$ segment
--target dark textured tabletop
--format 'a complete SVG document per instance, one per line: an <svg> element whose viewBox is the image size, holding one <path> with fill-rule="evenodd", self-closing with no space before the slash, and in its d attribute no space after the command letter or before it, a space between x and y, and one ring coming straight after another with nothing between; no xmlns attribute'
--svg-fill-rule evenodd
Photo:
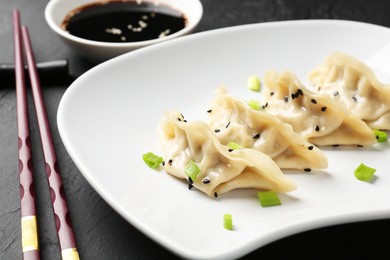
<svg viewBox="0 0 390 260"><path fill-rule="evenodd" d="M56 116L58 105L72 78L77 77L95 65L72 53L49 28L44 19L44 10L48 0L1 0L0 9L0 63L13 63L12 16L12 9L19 8L23 22L29 28L37 62L68 59L71 79L43 85L43 94L55 144L56 151L70 210L79 252L81 259L176 259L176 256L140 232L115 212L94 190L84 178L70 158L61 141L56 124ZM244 24L281 20L306 19L341 19L361 21L390 27L390 1L386 0L201 0L204 6L204 16L196 32ZM246 259L285 259L289 258L312 259L389 259L390 251L390 219L333 226L309 231L291 236L264 246L244 257ZM17 135L15 93L14 86L4 86L0 77L0 259L21 259L21 241ZM31 93L29 93L29 102L30 122L39 226L39 240L42 259L61 259L52 211L35 112L32 103Z"/></svg>

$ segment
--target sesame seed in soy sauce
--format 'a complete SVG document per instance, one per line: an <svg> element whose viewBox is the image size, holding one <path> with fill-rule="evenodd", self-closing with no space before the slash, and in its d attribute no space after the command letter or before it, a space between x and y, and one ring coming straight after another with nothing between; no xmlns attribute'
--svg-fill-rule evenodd
<svg viewBox="0 0 390 260"><path fill-rule="evenodd" d="M155 39L165 37L181 30L186 26L187 20L183 13L167 5L161 4L157 4L147 1L124 1L102 1L82 6L70 12L63 21L61 27L72 35L89 40L105 42L136 42Z"/></svg>

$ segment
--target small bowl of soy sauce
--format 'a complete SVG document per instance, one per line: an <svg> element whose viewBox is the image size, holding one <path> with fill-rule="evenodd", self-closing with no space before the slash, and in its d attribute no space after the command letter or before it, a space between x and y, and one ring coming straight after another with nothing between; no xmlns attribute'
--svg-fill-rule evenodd
<svg viewBox="0 0 390 260"><path fill-rule="evenodd" d="M95 63L98 63L139 48L158 43L191 33L199 23L203 14L203 7L199 0L50 0L45 9L45 18L51 29L58 34L73 51Z"/></svg>

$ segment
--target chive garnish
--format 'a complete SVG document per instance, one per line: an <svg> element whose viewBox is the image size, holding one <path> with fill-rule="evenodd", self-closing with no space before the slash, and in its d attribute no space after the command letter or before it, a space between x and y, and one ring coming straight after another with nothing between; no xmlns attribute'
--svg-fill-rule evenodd
<svg viewBox="0 0 390 260"><path fill-rule="evenodd" d="M247 86L249 90L255 91L259 92L261 88L261 84L260 79L256 76L250 76L248 79Z"/></svg>
<svg viewBox="0 0 390 260"><path fill-rule="evenodd" d="M227 213L223 215L223 225L225 229L229 230L233 230L233 228L232 215Z"/></svg>
<svg viewBox="0 0 390 260"><path fill-rule="evenodd" d="M150 152L143 154L143 159L144 161L150 168L155 169L157 167L164 161L163 158L151 152Z"/></svg>
<svg viewBox="0 0 390 260"><path fill-rule="evenodd" d="M376 171L377 170L366 165L362 163L355 169L354 173L355 177L359 180L364 181L370 181Z"/></svg>
<svg viewBox="0 0 390 260"><path fill-rule="evenodd" d="M187 175L191 181L195 180L200 171L200 170L197 164L191 160L188 164L185 170L184 171Z"/></svg>
<svg viewBox="0 0 390 260"><path fill-rule="evenodd" d="M264 192L259 192L257 193L259 201L262 207L266 207L273 206L281 205L281 202L276 192L274 191L262 191Z"/></svg>
<svg viewBox="0 0 390 260"><path fill-rule="evenodd" d="M377 141L378 142L382 143L383 142L387 142L388 138L387 133L383 131L377 130L373 130L374 133L376 137Z"/></svg>

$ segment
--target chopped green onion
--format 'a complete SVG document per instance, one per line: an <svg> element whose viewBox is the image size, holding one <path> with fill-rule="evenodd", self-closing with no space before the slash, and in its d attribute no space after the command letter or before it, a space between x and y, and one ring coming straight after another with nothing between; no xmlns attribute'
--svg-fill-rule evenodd
<svg viewBox="0 0 390 260"><path fill-rule="evenodd" d="M256 110L260 110L261 108L260 102L257 100L250 100L249 103L248 103L251 108Z"/></svg>
<svg viewBox="0 0 390 260"><path fill-rule="evenodd" d="M233 230L233 228L232 215L227 213L225 215L224 213L223 220L223 224L224 228L229 230Z"/></svg>
<svg viewBox="0 0 390 260"><path fill-rule="evenodd" d="M371 180L371 179L376 171L376 169L372 168L367 166L362 163L355 169L354 173L355 177L359 180L363 181L367 181Z"/></svg>
<svg viewBox="0 0 390 260"><path fill-rule="evenodd" d="M143 159L146 164L151 168L154 169L160 165L163 161L163 158L151 152L150 152L143 154Z"/></svg>
<svg viewBox="0 0 390 260"><path fill-rule="evenodd" d="M262 192L257 192L258 198L262 207L266 207L273 206L281 205L281 202L276 192L274 191L266 191Z"/></svg>
<svg viewBox="0 0 390 260"><path fill-rule="evenodd" d="M248 89L254 91L258 91L256 92L260 91L261 87L261 84L260 79L256 76L250 76L248 79L247 85Z"/></svg>
<svg viewBox="0 0 390 260"><path fill-rule="evenodd" d="M184 171L191 179L193 181L195 180L200 171L200 170L196 163L191 160L188 164L185 170Z"/></svg>
<svg viewBox="0 0 390 260"><path fill-rule="evenodd" d="M388 139L387 133L383 131L377 130L373 130L374 133L378 142L383 143L381 142L386 142Z"/></svg>
<svg viewBox="0 0 390 260"><path fill-rule="evenodd" d="M233 141L228 141L230 142L226 145L229 147L233 149L234 150L242 148L242 146Z"/></svg>

